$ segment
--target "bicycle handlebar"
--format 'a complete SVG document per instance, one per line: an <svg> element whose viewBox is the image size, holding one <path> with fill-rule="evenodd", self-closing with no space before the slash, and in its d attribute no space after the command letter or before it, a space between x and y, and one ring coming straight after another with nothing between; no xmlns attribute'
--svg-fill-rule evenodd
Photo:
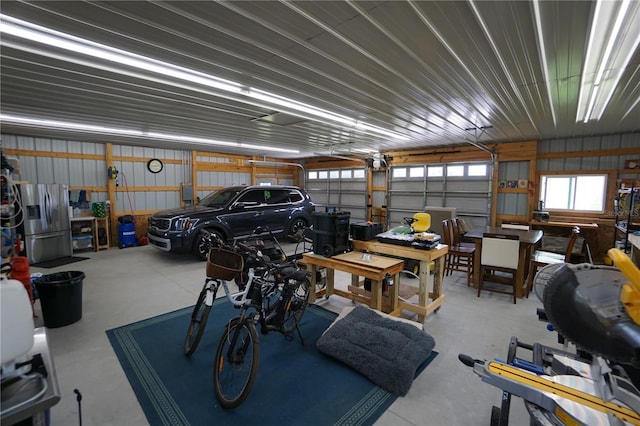
<svg viewBox="0 0 640 426"><path fill-rule="evenodd" d="M283 263L275 262L262 254L257 248L239 241L235 241L231 246L222 240L218 234L203 228L201 231L209 238L210 244L211 247L215 246L238 253L245 258L245 263L249 263L253 262L258 264L257 266L273 270L280 270L284 266L296 266L296 261ZM268 232L276 242L281 250L279 243L269 228L259 226L254 232L254 234L259 234L264 232Z"/></svg>

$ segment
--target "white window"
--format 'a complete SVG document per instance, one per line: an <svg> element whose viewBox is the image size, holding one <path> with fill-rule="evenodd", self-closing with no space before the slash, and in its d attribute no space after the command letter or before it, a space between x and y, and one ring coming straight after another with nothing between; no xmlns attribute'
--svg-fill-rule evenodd
<svg viewBox="0 0 640 426"><path fill-rule="evenodd" d="M424 177L424 168L422 167L411 167L413 168L409 168L409 176L412 177Z"/></svg>
<svg viewBox="0 0 640 426"><path fill-rule="evenodd" d="M328 177L328 171L319 171L318 174L318 178L321 179L327 179Z"/></svg>
<svg viewBox="0 0 640 426"><path fill-rule="evenodd" d="M353 172L353 177L356 178L364 178L365 176L365 170L363 169L355 169Z"/></svg>
<svg viewBox="0 0 640 426"><path fill-rule="evenodd" d="M392 170L392 177L397 178L402 178L406 177L407 173L407 169L405 168L395 168L395 166Z"/></svg>
<svg viewBox="0 0 640 426"><path fill-rule="evenodd" d="M316 171L309 171L308 174L308 178L309 180L313 180L318 179L318 172Z"/></svg>
<svg viewBox="0 0 640 426"><path fill-rule="evenodd" d="M427 173L428 177L442 177L444 172L443 167L444 166L429 166L427 170Z"/></svg>
<svg viewBox="0 0 640 426"><path fill-rule="evenodd" d="M340 175L342 179L351 179L352 177L352 170L341 170L341 174Z"/></svg>
<svg viewBox="0 0 640 426"><path fill-rule="evenodd" d="M543 207L546 210L559 210L599 212L604 212L604 205L605 203L607 175L541 175L540 194L540 200L544 202Z"/></svg>
<svg viewBox="0 0 640 426"><path fill-rule="evenodd" d="M338 179L340 175L339 172L339 170L331 170L329 173L329 178L332 179Z"/></svg>
<svg viewBox="0 0 640 426"><path fill-rule="evenodd" d="M464 166L462 165L449 165L451 166L447 166L447 176L464 176Z"/></svg>
<svg viewBox="0 0 640 426"><path fill-rule="evenodd" d="M485 164L479 164L477 165L469 165L468 168L468 176L487 176L487 165Z"/></svg>

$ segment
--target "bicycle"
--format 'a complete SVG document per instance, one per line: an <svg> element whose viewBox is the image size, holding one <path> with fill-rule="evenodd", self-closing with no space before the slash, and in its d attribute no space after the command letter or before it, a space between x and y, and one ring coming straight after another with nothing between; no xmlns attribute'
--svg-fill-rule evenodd
<svg viewBox="0 0 640 426"><path fill-rule="evenodd" d="M293 340L293 333L295 329L304 345L304 340L298 325L308 304L310 289L310 282L306 272L298 268L295 259L291 262L281 263L272 262L258 251L240 243L228 246L218 240L219 246L210 248L207 264L207 277L192 314L185 342L185 356L194 352L201 338L218 289L222 286L228 299L235 307L240 309L240 315L229 321L221 338L216 353L214 368L214 380L216 397L223 408L234 408L244 402L251 390L257 372L259 359L259 345L256 323L260 323L260 331L263 335L273 331L281 332L288 341ZM243 268L245 260L249 263L248 279L244 290L234 293L230 293L227 281L233 279Z"/></svg>

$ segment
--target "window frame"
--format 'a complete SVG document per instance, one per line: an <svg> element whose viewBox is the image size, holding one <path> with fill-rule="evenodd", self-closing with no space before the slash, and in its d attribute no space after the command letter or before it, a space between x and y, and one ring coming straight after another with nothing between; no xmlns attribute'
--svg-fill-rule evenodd
<svg viewBox="0 0 640 426"><path fill-rule="evenodd" d="M608 196L610 180L611 176L607 173L597 172L573 172L549 173L541 172L538 179L539 185L537 193L538 201L546 201L543 210L545 211L578 214L594 214L601 215L606 214L609 201L609 196ZM547 197L545 192L543 197L543 192L546 186L542 183L547 179L567 178L576 180L570 188L573 193L569 194L570 199L566 203L572 203L575 208L576 200L576 190L578 183L579 177L604 177L602 189L602 197L601 201L602 205L600 210L591 210L571 208L561 208L547 207L546 202Z"/></svg>

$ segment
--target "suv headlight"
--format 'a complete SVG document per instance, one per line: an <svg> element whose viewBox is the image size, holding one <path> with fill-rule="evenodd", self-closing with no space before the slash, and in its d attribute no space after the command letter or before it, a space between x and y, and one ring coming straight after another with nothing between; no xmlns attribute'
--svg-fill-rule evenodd
<svg viewBox="0 0 640 426"><path fill-rule="evenodd" d="M184 218L182 219L177 219L175 223L175 230L178 231L185 231L189 229L190 229L193 224L193 222L188 218Z"/></svg>

